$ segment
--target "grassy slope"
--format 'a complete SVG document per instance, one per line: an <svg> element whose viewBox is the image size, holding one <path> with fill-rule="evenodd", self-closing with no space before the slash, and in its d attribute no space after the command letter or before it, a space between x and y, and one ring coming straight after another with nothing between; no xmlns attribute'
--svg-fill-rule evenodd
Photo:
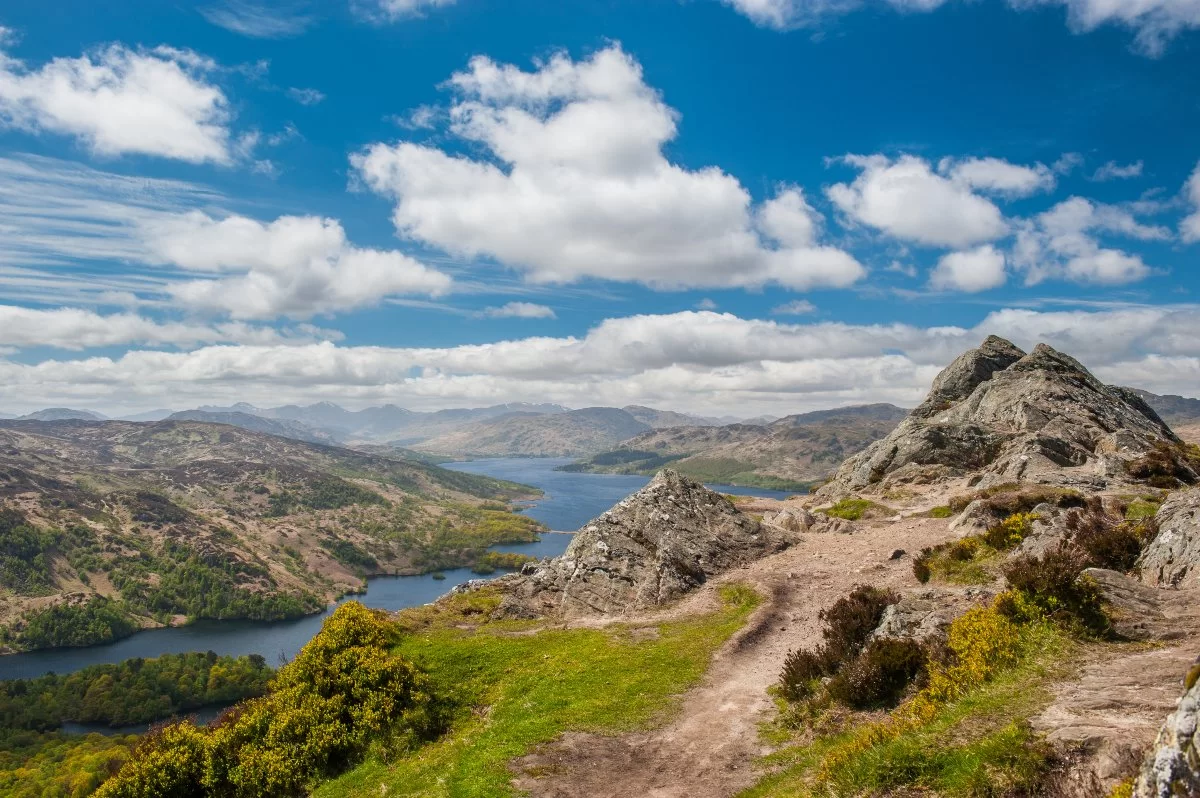
<svg viewBox="0 0 1200 798"><path fill-rule="evenodd" d="M620 625L601 630L546 630L530 635L513 635L522 625L491 624L468 632L442 623L414 632L401 646L402 652L429 670L441 685L452 689L464 709L448 736L407 758L389 762L373 759L317 790L317 798L337 798L360 795L486 797L513 795L508 763L568 730L614 732L643 727L662 718L675 704L678 695L701 678L715 650L741 626L759 600L751 590L734 587L723 591L724 609L710 616L662 624L657 638L634 637L628 627ZM486 594L473 600L488 602Z"/></svg>

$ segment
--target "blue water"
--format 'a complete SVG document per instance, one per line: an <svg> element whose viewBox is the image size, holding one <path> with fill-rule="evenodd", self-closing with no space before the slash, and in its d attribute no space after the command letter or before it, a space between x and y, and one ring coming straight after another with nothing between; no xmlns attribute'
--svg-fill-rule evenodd
<svg viewBox="0 0 1200 798"><path fill-rule="evenodd" d="M582 473L557 471L557 467L574 461L568 458L496 458L457 463L446 463L443 467L469 473L491 476L534 486L542 490L545 496L525 511L527 515L541 521L554 530L573 532L624 498L647 484L650 478L644 476ZM796 494L791 492L713 484L709 488L728 494L783 499Z"/></svg>
<svg viewBox="0 0 1200 798"><path fill-rule="evenodd" d="M0 656L0 680L35 677L48 672L68 673L92 664L113 663L136 657L151 658L164 654L211 650L220 655L262 654L271 665L290 660L318 631L333 607L320 614L283 622L200 621L187 626L144 631L111 644L84 648L56 649ZM572 461L560 458L504 458L446 464L447 468L511 480L540 488L546 495L522 511L559 532L543 534L537 543L495 546L496 551L522 553L537 557L555 557L564 552L573 532L648 482L648 477L561 472L554 468ZM367 592L343 600L357 600L370 607L393 611L432 602L460 583L481 577L464 568L444 571L445 580L436 580L432 575L370 578ZM790 493L729 486L709 486L726 493L785 499Z"/></svg>

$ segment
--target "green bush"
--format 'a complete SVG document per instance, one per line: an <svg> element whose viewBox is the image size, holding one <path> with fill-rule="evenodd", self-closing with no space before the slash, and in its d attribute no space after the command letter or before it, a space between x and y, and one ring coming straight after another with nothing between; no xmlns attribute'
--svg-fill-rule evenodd
<svg viewBox="0 0 1200 798"><path fill-rule="evenodd" d="M831 698L853 708L868 709L895 705L910 683L922 672L926 662L926 655L921 645L912 639L884 639L874 641L866 647L858 657L843 666L828 684L827 691Z"/></svg>
<svg viewBox="0 0 1200 798"><path fill-rule="evenodd" d="M1104 634L1109 628L1109 622L1103 610L1100 592L1093 581L1079 576L1089 564L1088 555L1080 549L1067 544L1047 552L1042 556L1022 555L1005 566L1004 574L1012 588L1020 592L1026 600L1036 606L1050 618L1072 624L1078 623L1084 630L1093 634Z"/></svg>
<svg viewBox="0 0 1200 798"><path fill-rule="evenodd" d="M1002 521L989 527L982 536L983 542L999 551L1005 551L1017 547L1030 534L1034 520L1038 520L1038 516L1033 513L1018 512L1008 516Z"/></svg>

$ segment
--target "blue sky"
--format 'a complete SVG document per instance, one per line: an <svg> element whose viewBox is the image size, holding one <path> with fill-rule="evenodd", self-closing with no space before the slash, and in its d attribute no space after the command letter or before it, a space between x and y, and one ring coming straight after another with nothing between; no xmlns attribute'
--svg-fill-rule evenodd
<svg viewBox="0 0 1200 798"><path fill-rule="evenodd" d="M1200 240L1200 12L1189 0L1101 3L1097 0L582 0L566 3L483 0L332 0L328 2L62 3L48 16L44 3L10 0L0 13L0 412L67 403L113 413L241 400L265 404L330 400L354 407L389 402L420 409L517 401L656 406L753 416L871 401L915 402L943 362L993 331L1027 346L1044 339L1082 358L1104 379L1193 396L1200 373L1200 286L1193 264Z"/></svg>

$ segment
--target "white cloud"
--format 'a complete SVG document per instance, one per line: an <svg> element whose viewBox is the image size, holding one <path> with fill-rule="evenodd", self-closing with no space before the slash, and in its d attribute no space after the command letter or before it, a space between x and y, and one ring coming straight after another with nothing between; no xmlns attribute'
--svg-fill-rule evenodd
<svg viewBox="0 0 1200 798"><path fill-rule="evenodd" d="M787 30L817 25L824 19L853 11L863 5L863 0L720 0L760 26L777 30ZM934 11L949 0L882 0L882 4L902 13Z"/></svg>
<svg viewBox="0 0 1200 798"><path fill-rule="evenodd" d="M207 81L205 73L215 66L210 60L189 51L162 47L150 52L134 51L117 43L77 58L56 58L35 71L0 51L0 123L34 132L50 132L76 137L97 155L112 156L135 153L201 163L229 164L234 160L230 140L228 101L219 87Z"/></svg>
<svg viewBox="0 0 1200 798"><path fill-rule="evenodd" d="M973 250L950 253L942 257L938 262L930 277L930 287L936 290L947 290L974 293L1002 286L1007 280L1005 255L990 245L984 245Z"/></svg>
<svg viewBox="0 0 1200 798"><path fill-rule="evenodd" d="M1095 171L1092 176L1091 180L1102 182L1119 179L1127 179L1141 176L1143 172L1144 162L1141 160L1122 166L1110 160Z"/></svg>
<svg viewBox="0 0 1200 798"><path fill-rule="evenodd" d="M159 219L143 223L144 240L152 259L187 270L233 274L227 276L177 282L167 289L185 307L229 314L236 319L304 318L374 304L388 296L398 294L440 295L450 289L451 278L399 252L356 248L348 242L341 224L329 218L284 216L268 224L242 216L232 216L218 220L198 211Z"/></svg>
<svg viewBox="0 0 1200 798"><path fill-rule="evenodd" d="M1200 305L1173 307L1133 307L1114 310L1046 312L1010 309L995 311L971 328L896 324L855 325L838 322L788 324L699 311L606 320L581 337L543 337L441 348L346 347L327 343L296 346L209 346L189 352L132 351L119 358L94 357L27 364L0 359L0 381L30 405L80 404L106 411L241 400L270 404L328 399L354 406L391 402L419 409L518 401L551 401L573 406L647 404L715 414L737 411L786 413L868 401L888 401L911 406L921 399L934 375L957 354L995 332L1028 349L1041 340L1078 357L1103 379L1162 392L1192 394L1200 371Z"/></svg>
<svg viewBox="0 0 1200 798"><path fill-rule="evenodd" d="M1180 222L1180 235L1185 242L1190 243L1200 241L1200 164L1199 162L1184 187L1185 193L1193 209L1192 213Z"/></svg>
<svg viewBox="0 0 1200 798"><path fill-rule="evenodd" d="M1140 256L1102 246L1097 236L1101 233L1146 241L1169 240L1172 234L1165 227L1141 224L1127 209L1095 203L1080 197L1072 197L1059 203L1030 221L1023 222L1018 232L1013 255L1015 265L1025 270L1027 284L1035 284L1049 278L1063 278L1083 283L1111 285L1133 282L1149 276L1150 270Z"/></svg>
<svg viewBox="0 0 1200 798"><path fill-rule="evenodd" d="M945 157L938 165L938 171L952 180L968 188L1014 198L1029 196L1033 194L1053 190L1056 183L1055 175L1051 169L1040 163L1030 166L1019 165L997 158L987 157L957 160Z"/></svg>
<svg viewBox="0 0 1200 798"><path fill-rule="evenodd" d="M772 315L803 315L812 313L816 311L816 306L808 300L794 300L789 302L776 306L770 310Z"/></svg>
<svg viewBox="0 0 1200 798"><path fill-rule="evenodd" d="M1065 175L1070 173L1076 168L1083 165L1084 159L1081 154L1074 152L1068 152L1062 154L1051 166L1052 170L1057 174Z"/></svg>
<svg viewBox="0 0 1200 798"><path fill-rule="evenodd" d="M710 298L703 298L696 303L694 307L698 310L702 310L713 311L718 309L718 304Z"/></svg>
<svg viewBox="0 0 1200 798"><path fill-rule="evenodd" d="M1010 4L1016 9L1027 9L1042 6L1066 6L1068 23L1073 31L1080 33L1090 32L1104 25L1113 24L1121 25L1135 31L1135 48L1144 54L1154 57L1161 55L1170 41L1181 32L1200 27L1200 5L1194 0L1138 0L1134 1L1108 0L1010 0Z"/></svg>
<svg viewBox="0 0 1200 798"><path fill-rule="evenodd" d="M488 318L552 319L557 317L553 309L547 306L528 302L518 302L514 301L498 307L490 307L481 311L481 315Z"/></svg>
<svg viewBox="0 0 1200 798"><path fill-rule="evenodd" d="M325 93L313 88L302 88L292 87L286 91L289 97L302 105L309 106L315 105L321 103L326 97Z"/></svg>
<svg viewBox="0 0 1200 798"><path fill-rule="evenodd" d="M273 7L247 0L223 0L223 2L199 9L199 13L210 23L247 37L271 39L286 38L302 34L314 21L312 17L300 12L297 7L287 8L277 4Z"/></svg>
<svg viewBox="0 0 1200 798"><path fill-rule="evenodd" d="M458 0L372 0L372 4L377 7L377 12L371 15L393 21L401 19L423 16L426 12L454 5Z"/></svg>
<svg viewBox="0 0 1200 798"><path fill-rule="evenodd" d="M340 339L340 333L307 327L302 331L283 331L237 323L211 325L172 321L161 322L131 313L103 314L77 308L40 309L0 304L0 346L15 349L38 347L50 347L73 350L101 347L137 345L169 345L188 347L201 344L226 343L272 345L291 342L297 344L312 342L314 338Z"/></svg>
<svg viewBox="0 0 1200 798"><path fill-rule="evenodd" d="M883 155L861 156L851 155L842 159L862 172L851 184L837 183L826 189L830 200L851 219L882 231L896 238L929 246L960 248L1000 238L1007 233L1008 227L998 207L989 200L972 192L968 186L935 173L923 159L908 155L893 160Z"/></svg>
<svg viewBox="0 0 1200 798"><path fill-rule="evenodd" d="M488 150L493 158L479 161L415 143L375 144L351 158L358 175L368 188L395 199L394 224L401 235L467 258L486 256L524 272L529 280L540 283L568 283L589 278L637 282L660 288L705 287L757 287L771 282L795 289L849 285L865 275L865 269L848 253L814 242L819 220L798 189L784 186L772 200L755 207L743 185L714 166L692 172L669 162L661 150L677 133L678 116L644 81L640 65L615 44L578 63L559 53L529 72L479 56L448 81L458 95L449 112L451 134Z"/></svg>

